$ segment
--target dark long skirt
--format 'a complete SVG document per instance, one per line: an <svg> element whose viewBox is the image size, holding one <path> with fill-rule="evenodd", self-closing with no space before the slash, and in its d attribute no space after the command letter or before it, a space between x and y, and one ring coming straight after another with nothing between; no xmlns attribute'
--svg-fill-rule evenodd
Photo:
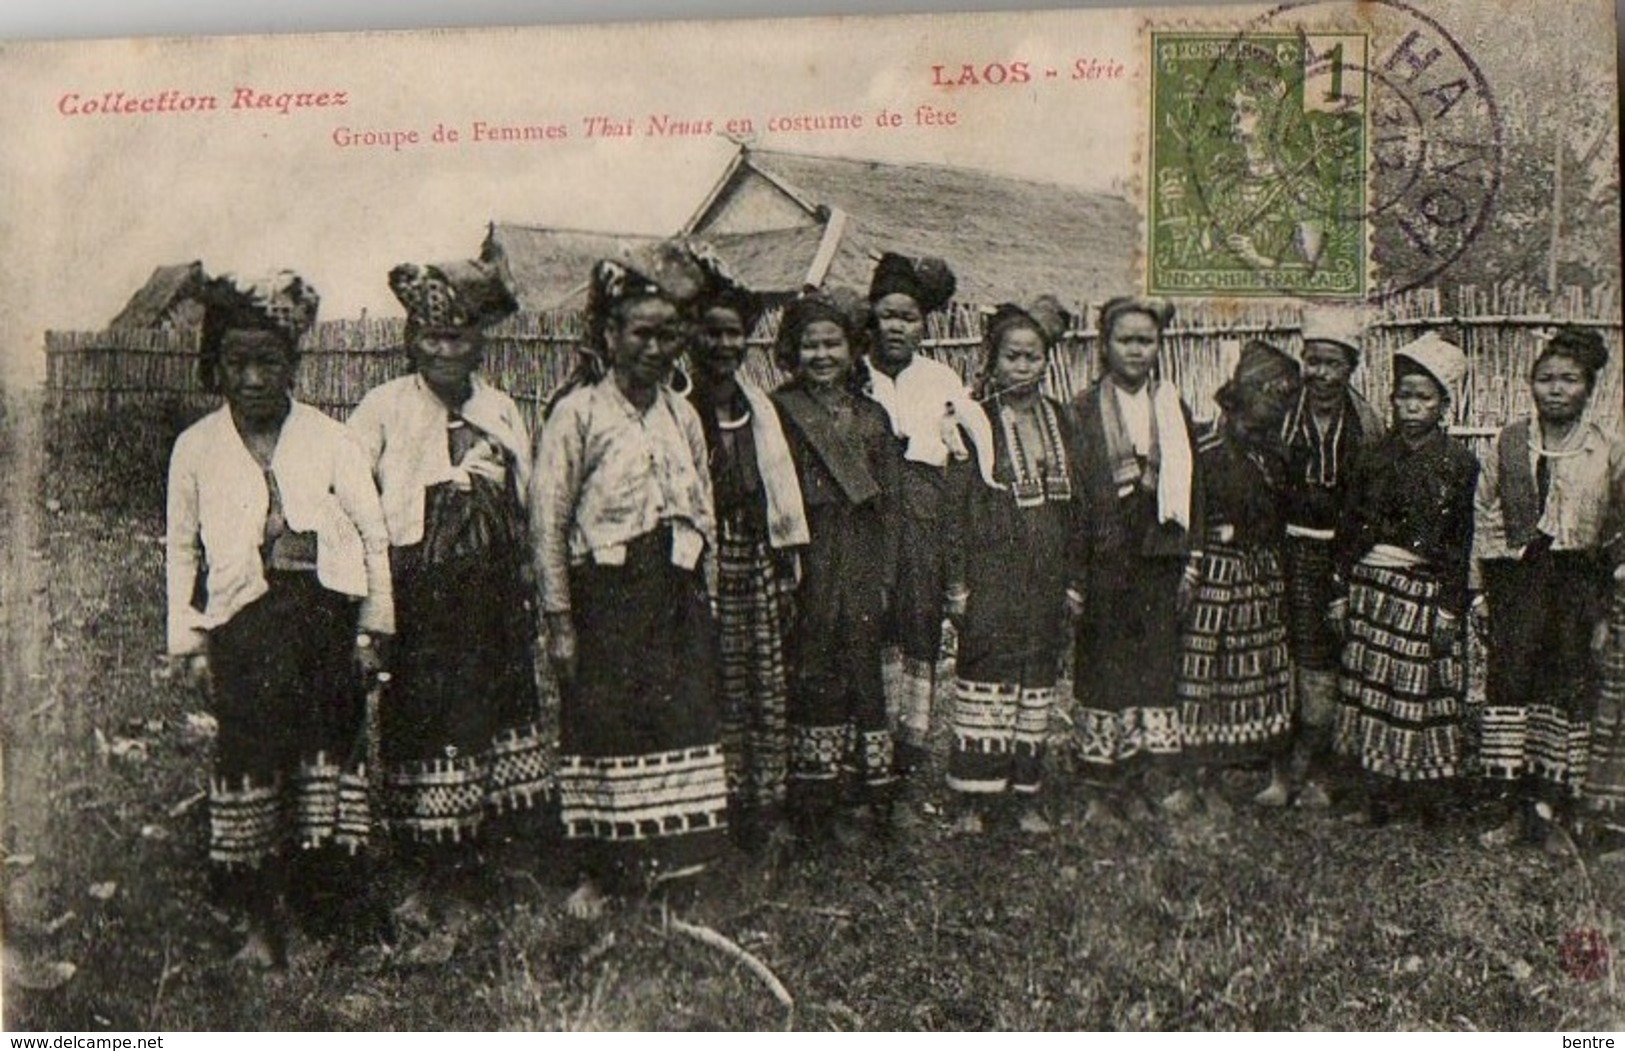
<svg viewBox="0 0 1625 1051"><path fill-rule="evenodd" d="M1465 680L1459 645L1447 653L1435 653L1430 637L1440 610L1438 582L1425 567L1383 568L1361 563L1353 571L1348 604L1348 625L1340 679L1340 706L1334 732L1334 747L1338 754L1354 759L1370 775L1398 782L1435 781L1461 775L1465 748L1463 727Z"/></svg>
<svg viewBox="0 0 1625 1051"><path fill-rule="evenodd" d="M897 577L888 618L887 640L895 649L885 656L892 672L887 678L888 706L899 748L911 758L903 764L908 767L929 745L936 666L941 651L944 614L944 574L942 530L944 526L946 475L943 469L906 461L900 476L901 493Z"/></svg>
<svg viewBox="0 0 1625 1051"><path fill-rule="evenodd" d="M493 816L529 812L547 799L552 790L551 772L540 726L532 650L534 628L512 544L441 554L438 561L427 560L429 542L392 551L397 626L391 683L380 714L391 826L396 833L419 843L451 844L470 841Z"/></svg>
<svg viewBox="0 0 1625 1051"><path fill-rule="evenodd" d="M872 505L854 509L841 504L808 507L812 540L804 555L804 577L797 603L799 611L788 645L791 666L789 720L791 734L789 804L799 820L825 818L844 802L884 803L894 788L894 749L881 670L883 635L880 589L875 570L879 557L879 510Z"/></svg>
<svg viewBox="0 0 1625 1051"><path fill-rule="evenodd" d="M1124 554L1133 570L1111 574L1113 587L1091 586L1078 634L1075 655L1074 689L1078 704L1078 738L1082 758L1097 774L1178 754L1181 744L1176 689L1180 658L1177 594L1184 564L1181 558L1148 558Z"/></svg>
<svg viewBox="0 0 1625 1051"><path fill-rule="evenodd" d="M1293 722L1292 668L1289 655L1286 610L1287 587L1280 557L1274 548L1246 548L1211 543L1204 554L1203 577L1183 640L1179 687L1181 748L1186 759L1200 763L1244 763L1279 754L1289 743Z"/></svg>
<svg viewBox="0 0 1625 1051"><path fill-rule="evenodd" d="M368 843L371 824L364 738L364 695L353 662L357 609L353 600L321 587L314 572L268 572L269 590L209 635L209 656L215 687L212 707L219 726L213 774L209 784L210 854L216 891L232 904L255 904L282 890L319 894L328 888L339 894L356 873L353 862ZM291 884L283 863L296 860L299 870Z"/></svg>
<svg viewBox="0 0 1625 1051"><path fill-rule="evenodd" d="M944 570L941 531L943 527L946 478L943 469L907 461L901 474L901 534L896 589L892 599L890 640L900 647L904 658L918 662L934 662L939 655L944 615Z"/></svg>
<svg viewBox="0 0 1625 1051"><path fill-rule="evenodd" d="M594 878L611 888L633 888L643 879L681 874L701 867L726 848L727 789L716 688L714 632L701 573L671 564L671 531L662 529L629 542L624 565L584 564L571 570L572 617L578 642L576 678L563 692L558 779L565 835L581 849L581 863Z"/></svg>
<svg viewBox="0 0 1625 1051"><path fill-rule="evenodd" d="M1535 779L1566 795L1577 795L1585 780L1590 725L1597 683L1590 641L1608 586L1608 570L1589 554L1546 552L1524 560L1490 560L1482 564L1491 620L1488 676L1482 726L1482 758L1486 777L1505 780Z"/></svg>
<svg viewBox="0 0 1625 1051"><path fill-rule="evenodd" d="M784 804L789 756L789 733L787 725L786 613L784 593L789 582L781 578L780 568L766 539L725 536L719 542L718 623L722 712L721 737L727 765L730 804L735 808L736 821L747 814L766 815Z"/></svg>
<svg viewBox="0 0 1625 1051"><path fill-rule="evenodd" d="M1608 615L1608 637L1598 671L1597 705L1591 731L1591 746L1583 796L1583 810L1595 822L1619 837L1625 837L1625 587L1614 584Z"/></svg>
<svg viewBox="0 0 1625 1051"><path fill-rule="evenodd" d="M1334 597L1334 578L1333 541L1306 537L1288 536L1284 546L1285 570L1289 590L1288 621L1291 655L1298 668L1315 672L1327 671L1334 672L1339 668L1341 644L1327 623L1326 612Z"/></svg>
<svg viewBox="0 0 1625 1051"><path fill-rule="evenodd" d="M1055 501L1028 508L1018 507L1008 493L976 490L977 513L966 517L972 531L965 573L970 595L958 645L952 729L947 778L949 789L970 794L1038 792L1060 661L1069 640L1064 610L1068 547L1073 521L1073 504Z"/></svg>

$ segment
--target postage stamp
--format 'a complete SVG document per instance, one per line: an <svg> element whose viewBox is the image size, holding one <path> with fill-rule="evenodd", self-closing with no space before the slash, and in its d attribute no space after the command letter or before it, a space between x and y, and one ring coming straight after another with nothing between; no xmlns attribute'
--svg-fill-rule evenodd
<svg viewBox="0 0 1625 1051"><path fill-rule="evenodd" d="M1148 224L1151 291L1168 294L1361 296L1367 291L1368 153L1367 37L1361 33L1315 36L1286 32L1246 34L1159 32L1152 34L1151 170Z"/></svg>
<svg viewBox="0 0 1625 1051"><path fill-rule="evenodd" d="M1367 0L1354 11L1324 0L1287 0L1262 15L1232 25L1150 27L1149 167L1146 172L1147 283L1153 292L1183 295L1379 298L1426 286L1463 259L1492 223L1506 164L1504 115L1477 58L1444 23L1403 0Z"/></svg>

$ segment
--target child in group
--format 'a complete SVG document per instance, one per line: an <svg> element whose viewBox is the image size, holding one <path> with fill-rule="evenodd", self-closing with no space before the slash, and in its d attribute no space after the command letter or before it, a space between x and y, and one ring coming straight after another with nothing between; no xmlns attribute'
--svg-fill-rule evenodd
<svg viewBox="0 0 1625 1051"><path fill-rule="evenodd" d="M1360 455L1337 539L1338 593L1327 614L1343 638L1339 709L1333 742L1337 753L1357 761L1368 779L1363 819L1372 825L1385 822L1402 802L1415 803L1425 820L1438 816L1441 788L1462 774L1464 693L1461 621L1467 609L1474 494L1479 468L1476 458L1444 430L1452 393L1467 369L1464 352L1431 332L1393 352L1392 432ZM1403 800L1397 786L1417 785Z"/></svg>

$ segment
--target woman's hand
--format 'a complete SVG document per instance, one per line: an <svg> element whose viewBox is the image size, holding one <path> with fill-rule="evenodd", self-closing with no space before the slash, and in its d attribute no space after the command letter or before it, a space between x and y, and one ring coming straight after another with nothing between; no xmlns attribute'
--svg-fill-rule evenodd
<svg viewBox="0 0 1625 1051"><path fill-rule="evenodd" d="M1450 654L1460 639L1461 629L1461 618L1456 614L1441 610L1435 617L1431 635L1431 646L1436 657Z"/></svg>
<svg viewBox="0 0 1625 1051"><path fill-rule="evenodd" d="M950 586L947 592L945 602L945 614L956 629L962 629L967 612L970 593L969 589L962 585Z"/></svg>
<svg viewBox="0 0 1625 1051"><path fill-rule="evenodd" d="M1328 606L1325 616L1326 624L1340 641L1347 638L1348 602L1346 597L1333 600Z"/></svg>
<svg viewBox="0 0 1625 1051"><path fill-rule="evenodd" d="M181 676L186 685L206 697L212 697L214 692L214 683L209 659L206 653L196 652L184 656L179 659Z"/></svg>
<svg viewBox="0 0 1625 1051"><path fill-rule="evenodd" d="M1491 614L1486 596L1480 594L1474 597L1469 607L1469 618L1475 637L1482 642L1488 642L1491 629Z"/></svg>
<svg viewBox="0 0 1625 1051"><path fill-rule="evenodd" d="M1194 558L1185 568L1178 585L1176 595L1176 611L1182 621L1193 608L1202 577L1201 563Z"/></svg>
<svg viewBox="0 0 1625 1051"><path fill-rule="evenodd" d="M1600 620L1593 630L1590 642L1593 659L1600 662L1606 658L1612 635L1611 627L1607 619Z"/></svg>
<svg viewBox="0 0 1625 1051"><path fill-rule="evenodd" d="M1065 592L1064 605L1065 614L1069 622L1075 623L1083 617L1085 610L1085 596L1081 591L1070 586Z"/></svg>
<svg viewBox="0 0 1625 1051"><path fill-rule="evenodd" d="M506 481L506 467L499 459L483 456L470 455L464 461L462 465L470 476L485 479L499 486Z"/></svg>
<svg viewBox="0 0 1625 1051"><path fill-rule="evenodd" d="M384 671L388 665L387 659L390 636L376 633L362 633L357 636L354 651L354 661L364 681L369 681Z"/></svg>
<svg viewBox="0 0 1625 1051"><path fill-rule="evenodd" d="M560 682L567 683L573 681L577 668L577 640L571 616L568 612L548 614L546 619L547 629L547 655Z"/></svg>

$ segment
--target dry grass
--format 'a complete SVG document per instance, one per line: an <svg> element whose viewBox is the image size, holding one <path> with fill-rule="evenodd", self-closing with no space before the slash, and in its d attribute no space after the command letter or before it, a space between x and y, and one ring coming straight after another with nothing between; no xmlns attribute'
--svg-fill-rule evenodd
<svg viewBox="0 0 1625 1051"><path fill-rule="evenodd" d="M1059 770L1049 796L1058 832L1042 842L997 832L976 844L950 838L936 825L905 841L876 840L806 858L731 859L680 915L722 933L768 965L796 999L796 1029L1605 1029L1625 1027L1625 1000L1607 982L1571 979L1558 955L1567 931L1598 928L1625 945L1625 873L1593 872L1530 851L1490 856L1473 839L1493 816L1471 809L1436 834L1405 825L1374 831L1350 829L1325 816L1255 812L1244 802L1257 783L1241 774L1226 786L1237 811L1228 821L1166 820L1139 826L1083 826L1079 789ZM546 847L511 846L492 859L497 875L492 901L442 964L410 965L411 940L343 955L320 943L302 944L286 974L245 975L224 964L235 933L204 901L205 806L175 810L203 787L209 747L188 729L199 702L160 674L162 551L157 518L76 510L38 516L46 595L42 679L4 698L8 747L6 1027L14 1029L782 1029L786 1013L758 979L725 954L665 931L652 904L625 905L597 927L567 921ZM22 964L74 963L77 973L54 990L21 987ZM17 781L20 737L38 758L33 782ZM36 820L19 817L18 800L38 803ZM106 881L118 884L106 901L90 891Z"/></svg>

